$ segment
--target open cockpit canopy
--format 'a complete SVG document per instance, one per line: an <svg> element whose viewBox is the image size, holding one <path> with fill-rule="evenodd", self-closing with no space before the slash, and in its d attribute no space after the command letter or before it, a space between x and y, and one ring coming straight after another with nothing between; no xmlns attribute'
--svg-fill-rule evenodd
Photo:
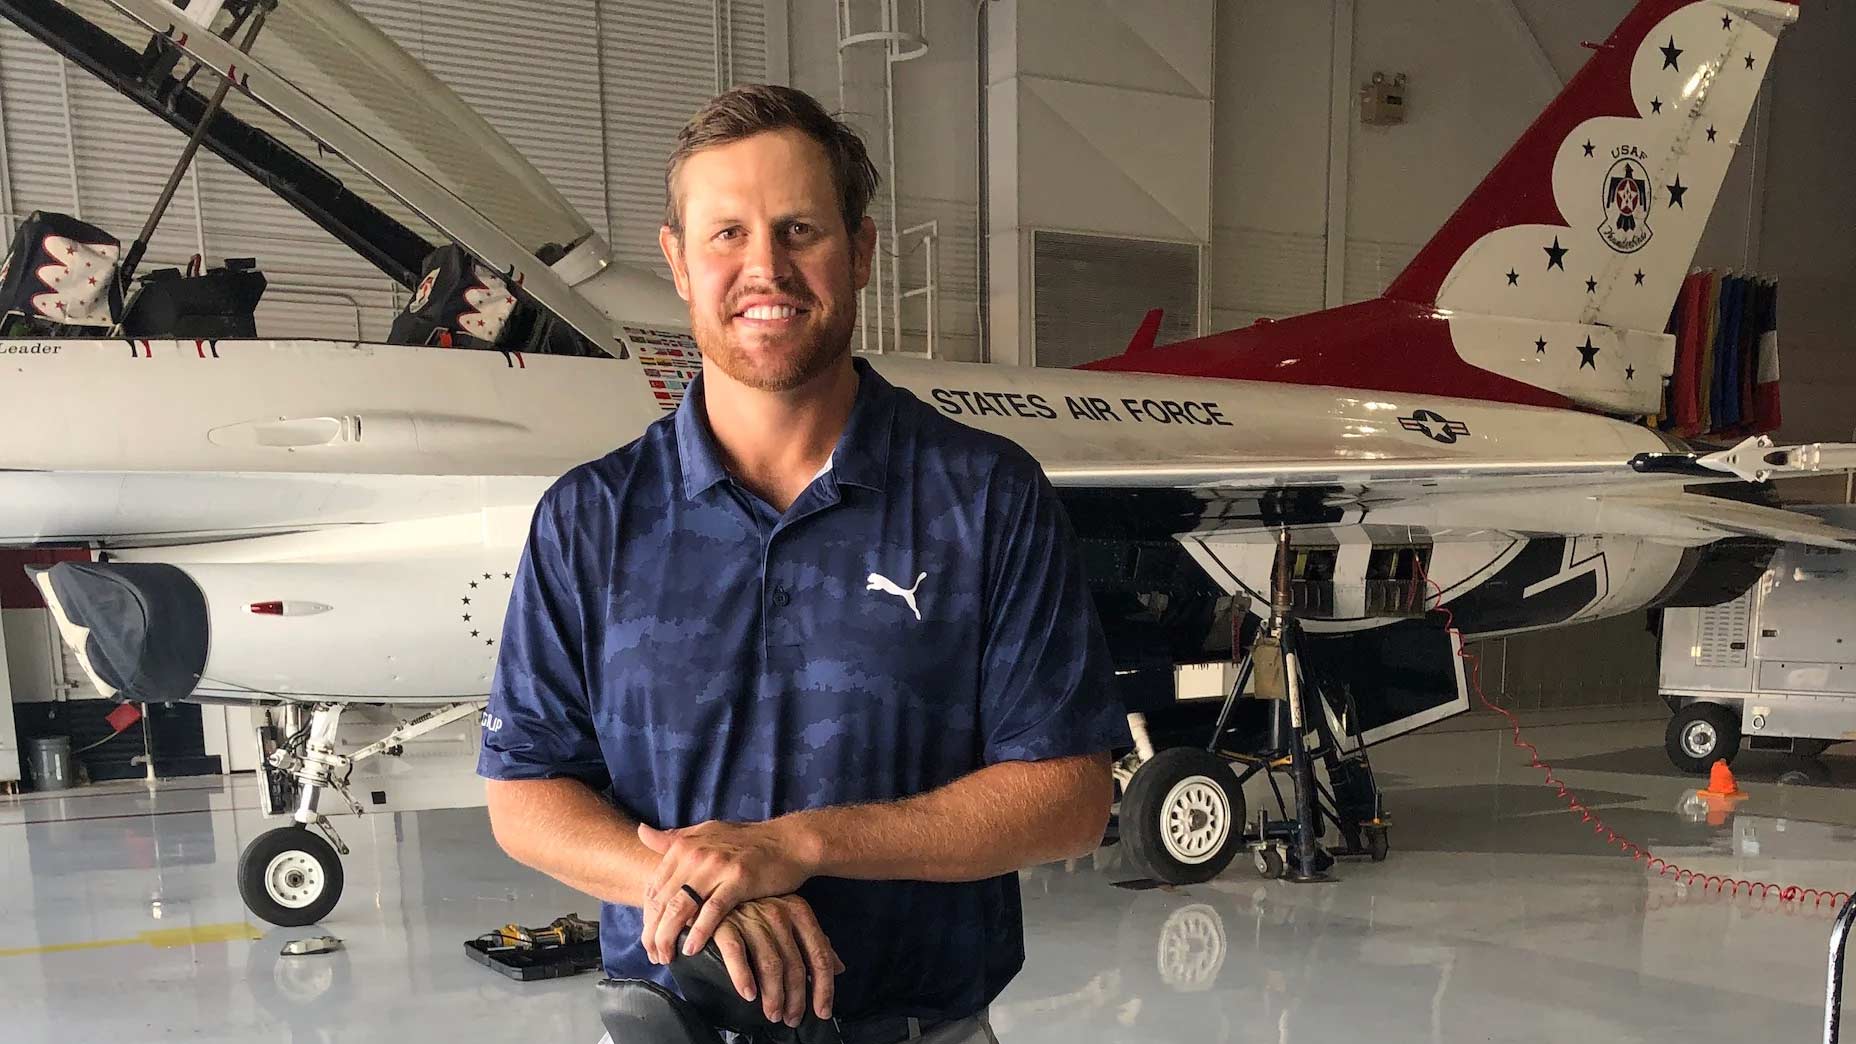
<svg viewBox="0 0 1856 1044"><path fill-rule="evenodd" d="M0 0L0 14L186 135L193 133L223 75L235 83L220 113L209 122L202 145L254 178L401 285L413 289L435 247L452 241L596 343L610 344L610 323L570 288L606 265L609 248L534 166L448 87L342 0L80 0ZM247 56L236 47L260 11L265 19Z"/></svg>

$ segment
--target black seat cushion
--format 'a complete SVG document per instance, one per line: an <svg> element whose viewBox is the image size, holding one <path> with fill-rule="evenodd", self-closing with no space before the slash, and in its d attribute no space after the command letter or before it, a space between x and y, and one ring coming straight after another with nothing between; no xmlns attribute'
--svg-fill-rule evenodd
<svg viewBox="0 0 1856 1044"><path fill-rule="evenodd" d="M682 952L688 933L687 927L677 938L677 955L671 960L670 971L683 995L697 1012L712 1025L738 1033L757 1044L841 1044L841 1035L835 1022L818 1018L811 1004L812 981L809 974L806 980L807 1001L800 1025L796 1028L766 1020L760 1000L750 1001L741 997L728 973L720 951L712 938L698 954L686 957Z"/></svg>
<svg viewBox="0 0 1856 1044"><path fill-rule="evenodd" d="M614 1044L721 1044L721 1037L687 1002L655 983L643 980L621 980L605 979L598 983L601 1022Z"/></svg>
<svg viewBox="0 0 1856 1044"><path fill-rule="evenodd" d="M712 939L698 955L686 956L681 953L688 934L687 927L679 936L670 971L682 998L647 980L602 980L598 985L602 1023L614 1044L720 1044L719 1029L739 1034L745 1044L843 1044L837 1023L817 1018L810 1004L811 984L809 975L806 984L808 1002L799 1027L795 1028L766 1019L760 1002L744 1000L736 991L716 943Z"/></svg>

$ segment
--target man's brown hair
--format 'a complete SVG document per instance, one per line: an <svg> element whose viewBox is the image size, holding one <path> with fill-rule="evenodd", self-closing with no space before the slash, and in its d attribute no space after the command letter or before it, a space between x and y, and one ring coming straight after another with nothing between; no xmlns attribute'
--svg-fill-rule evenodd
<svg viewBox="0 0 1856 1044"><path fill-rule="evenodd" d="M862 222L880 178L857 131L829 114L810 94L787 86L757 84L737 86L715 97L692 117L680 132L665 171L666 197L665 223L680 238L683 234L677 178L685 160L699 151L735 142L764 132L787 129L798 130L817 142L827 155L846 230L854 235Z"/></svg>

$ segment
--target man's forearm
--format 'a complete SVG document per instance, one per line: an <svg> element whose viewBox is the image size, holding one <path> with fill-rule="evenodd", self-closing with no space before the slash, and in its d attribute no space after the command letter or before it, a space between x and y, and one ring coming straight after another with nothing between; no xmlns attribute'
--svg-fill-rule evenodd
<svg viewBox="0 0 1856 1044"><path fill-rule="evenodd" d="M638 840L636 821L577 780L560 778L543 780L487 781L486 788L493 832L508 855L578 890L610 902L641 907L644 891L658 865L658 857Z"/></svg>
<svg viewBox="0 0 1856 1044"><path fill-rule="evenodd" d="M1112 798L1112 779L1106 754L992 765L932 791L895 802L830 807L792 814L770 824L789 833L814 875L871 880L907 879L948 882L979 880L1040 863L1085 854L1100 843Z"/></svg>

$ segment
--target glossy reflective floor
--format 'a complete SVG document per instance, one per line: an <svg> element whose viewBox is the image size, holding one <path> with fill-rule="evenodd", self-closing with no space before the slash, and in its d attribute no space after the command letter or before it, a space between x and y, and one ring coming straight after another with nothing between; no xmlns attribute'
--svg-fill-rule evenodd
<svg viewBox="0 0 1856 1044"><path fill-rule="evenodd" d="M1828 914L1678 892L1602 848L1496 732L1453 732L1406 738L1381 748L1376 758L1396 821L1390 861L1341 865L1336 883L1308 886L1259 881L1240 863L1213 884L1173 890L1118 887L1131 875L1112 846L1074 866L1043 867L1024 875L1030 963L993 1011L1005 1044L1093 1041L1799 1041L1820 1039ZM512 863L495 849L482 809L414 813L346 822L348 892L326 926L347 948L330 956L281 958L279 946L314 930L257 930L238 900L232 875L240 847L263 829L251 780L191 780L0 800L0 1040L16 1042L171 1041L594 1042L593 976L520 985L465 959L462 941L505 922L539 923L593 904ZM1660 753L1660 722L1538 728L1531 736L1612 826L1707 871L1845 889L1856 879L1856 757L1831 755L1812 764L1768 754L1743 757L1740 778L1752 797L1718 825L1680 810L1693 781L1677 775Z"/></svg>

